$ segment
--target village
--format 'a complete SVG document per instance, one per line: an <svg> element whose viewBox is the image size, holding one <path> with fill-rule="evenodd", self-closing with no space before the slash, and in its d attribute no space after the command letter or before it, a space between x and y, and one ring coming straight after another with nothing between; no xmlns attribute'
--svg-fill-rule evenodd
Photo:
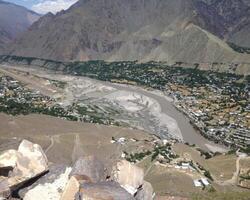
<svg viewBox="0 0 250 200"><path fill-rule="evenodd" d="M191 122L199 131L203 136L218 143L222 143L228 146L241 148L248 152L250 147L250 138L249 123L250 117L249 86L249 76L217 72L198 70L195 66L186 68L173 66L160 62L139 63L135 62L123 62L109 63L102 61L95 61L97 62L75 63L70 65L64 70L75 75L82 75L105 81L110 81L115 83L142 86L149 90L156 89L164 92L167 96L171 96L174 100L174 105L182 112L187 115Z"/></svg>
<svg viewBox="0 0 250 200"><path fill-rule="evenodd" d="M227 141L234 143L231 150L224 153L204 151L194 144L185 143L181 143L174 139L162 139L152 135L152 139L139 140L131 136L117 137L115 134L108 142L111 147L115 149L119 149L119 157L127 161L144 169L146 180L152 182L157 193L164 192L168 183L180 185L185 185L185 190L176 186L176 190L171 192L174 194L178 191L182 191L179 195L187 195L184 191L189 191L212 194L222 188L231 189L230 187L244 190L250 188L249 177L249 153L248 151L249 141L244 137L249 135L248 119L249 111L247 106L249 102L248 97L248 89L242 77L238 77L235 81L242 81L245 87L234 87L235 82L226 82L220 87L218 83L214 84L208 84L209 79L203 83L199 83L188 79L193 74L185 75L186 79L183 79L183 74L176 75L171 69L165 68L169 70L168 74L169 80L164 84L164 88L156 84L150 87L150 84L155 82L149 81L144 89L152 91L152 88L160 89L164 94L173 98L173 102L175 107L188 116L191 122L205 137L218 142L225 141L224 144L228 145ZM68 120L73 121L95 122L90 113L95 113L95 109L90 111L89 107L81 108L81 113L76 112L77 105L65 107L62 105L58 104L57 100L47 96L36 90L31 90L23 83L7 75L1 74L0 79L1 90L0 90L1 112L13 115L27 115L32 113L49 115ZM65 83L54 80L45 79L45 84L56 84L59 88L64 87ZM150 73L155 72L163 74L162 70L150 69ZM143 84L130 79L131 83L142 86ZM224 135L216 133L217 130L225 131ZM112 82L119 83L119 78L114 79L113 77ZM214 78L214 74L210 75L205 76L209 78ZM100 116L100 120L105 120L104 116ZM131 145L137 147L132 150ZM89 119L94 121L85 121L85 119ZM187 186L183 182L191 184ZM177 68L176 74L180 73ZM122 82L127 82L123 78ZM170 191L172 187L167 187ZM224 119L225 123L220 122ZM163 82L159 81L162 86ZM226 115L222 115L223 111ZM158 177L156 182L155 177Z"/></svg>
<svg viewBox="0 0 250 200"><path fill-rule="evenodd" d="M249 119L250 121L249 84L249 76L246 76L207 71L203 71L193 68L182 68L169 66L163 63L155 62L144 63L142 64L134 62L125 62L107 63L103 61L95 61L83 63L74 63L67 66L63 71L75 75L82 75L105 81L110 81L115 83L130 84L144 87L149 90L153 89L160 90L174 99L174 104L176 108L188 116L191 124L205 137L210 140L235 148L240 148L244 151L249 153L250 142ZM53 99L41 95L38 91L32 92L18 88L11 92L17 93L14 98L10 96L9 99L16 99L19 103L23 102L25 98L32 99L33 105L36 109L48 107L50 111L37 111L42 113L46 113L72 120L80 120L88 122L112 125L121 125L112 118L97 115L89 107L79 107L79 105L74 105L66 109L55 103ZM14 79L9 82L11 88L17 84ZM52 83L63 87L65 83L61 82ZM1 83L6 84L6 79L1 78ZM3 98L3 88L1 94Z"/></svg>
<svg viewBox="0 0 250 200"><path fill-rule="evenodd" d="M107 125L116 123L112 119L106 118L96 115L94 111L89 108L77 105L71 105L66 107L61 105L57 101L57 99L43 94L38 90L32 89L27 88L26 85L17 80L10 76L4 74L0 74L0 111L12 115L26 115L34 113L41 114L49 115L62 118L67 120L74 121L80 121L92 123L107 124ZM46 80L46 84L52 84L59 88L63 87L64 83L59 81L51 80Z"/></svg>

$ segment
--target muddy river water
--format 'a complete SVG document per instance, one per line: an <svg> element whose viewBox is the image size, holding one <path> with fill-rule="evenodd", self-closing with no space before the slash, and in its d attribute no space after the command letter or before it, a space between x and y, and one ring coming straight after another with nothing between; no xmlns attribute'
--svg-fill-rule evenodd
<svg viewBox="0 0 250 200"><path fill-rule="evenodd" d="M161 107L161 111L172 118L175 119L181 132L184 141L197 146L203 149L205 149L213 151L225 151L225 148L208 140L198 133L198 132L190 123L188 117L183 114L183 113L176 109L172 102L167 100L167 99L162 96L153 93L140 88L130 87L106 82L104 83L108 85L114 87L119 90L127 90L133 92L140 93L151 98L156 100L160 105Z"/></svg>

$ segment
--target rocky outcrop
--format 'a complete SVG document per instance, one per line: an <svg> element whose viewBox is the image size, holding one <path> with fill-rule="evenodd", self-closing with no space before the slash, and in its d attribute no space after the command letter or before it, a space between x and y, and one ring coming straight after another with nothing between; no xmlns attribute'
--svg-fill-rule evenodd
<svg viewBox="0 0 250 200"><path fill-rule="evenodd" d="M20 189L18 193L19 197L23 199L27 198L36 192L38 195L40 192L40 196L43 197L42 193L44 192L42 191L47 191L47 195L49 198L49 194L51 194L55 197L56 195L56 197L60 196L66 184L69 179L69 173L71 172L71 168L64 165L54 165L56 166L51 166L48 173L41 177L32 184L31 185L24 188Z"/></svg>
<svg viewBox="0 0 250 200"><path fill-rule="evenodd" d="M81 188L76 198L78 200L134 200L136 199L118 184L119 183L109 181L108 182L92 183L86 183L81 185Z"/></svg>
<svg viewBox="0 0 250 200"><path fill-rule="evenodd" d="M72 176L68 182L60 199L61 200L71 200L75 199L76 195L79 192L80 186L79 180L76 177Z"/></svg>
<svg viewBox="0 0 250 200"><path fill-rule="evenodd" d="M90 156L80 157L75 163L72 168L62 165L56 166L52 165L48 173L45 174L49 168L46 156L40 146L26 140L23 140L17 150L10 150L3 152L0 156L0 199L6 199L14 197L18 197L24 200L109 200L152 200L154 195L152 185L144 180L144 173L142 169L124 160L120 161L108 170L103 163L94 156Z"/></svg>
<svg viewBox="0 0 250 200"><path fill-rule="evenodd" d="M15 150L8 150L6 151L0 155L0 168L3 170L9 168L14 168L16 165L18 158L18 152Z"/></svg>
<svg viewBox="0 0 250 200"><path fill-rule="evenodd" d="M152 200L155 195L153 189L152 185L148 182L144 181L141 187L142 188L139 188L135 195L134 194L136 200Z"/></svg>
<svg viewBox="0 0 250 200"><path fill-rule="evenodd" d="M100 182L105 180L107 175L105 174L105 170L104 165L101 161L97 160L94 156L88 156L80 158L79 158L74 165L72 171L70 175L73 176L80 177L83 179L90 180L88 181L95 182Z"/></svg>
<svg viewBox="0 0 250 200"><path fill-rule="evenodd" d="M133 195L137 192L138 188L143 185L144 173L142 169L125 160L118 162L116 166L114 167L112 176L115 181L116 181L131 194Z"/></svg>
<svg viewBox="0 0 250 200"><path fill-rule="evenodd" d="M19 189L21 187L26 183L31 180L39 176L48 171L48 163L47 158L42 149L38 144L34 144L24 139L19 146L18 150L9 150L0 155L0 169L9 169L8 173L4 173L0 174L0 176L5 176L0 179L0 197L6 197L12 192ZM11 192L6 192L7 189Z"/></svg>
<svg viewBox="0 0 250 200"><path fill-rule="evenodd" d="M44 183L39 184L31 189L27 191L27 192L24 196L23 200L35 200L33 199L40 200L47 200L45 199L52 200L59 200L69 179L69 174L71 170L71 168L66 168L65 171L54 179L54 181L50 182L49 181Z"/></svg>

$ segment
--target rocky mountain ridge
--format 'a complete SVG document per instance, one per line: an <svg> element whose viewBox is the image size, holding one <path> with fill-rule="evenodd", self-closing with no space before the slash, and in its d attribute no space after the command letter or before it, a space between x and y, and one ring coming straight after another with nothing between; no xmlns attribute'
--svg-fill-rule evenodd
<svg viewBox="0 0 250 200"><path fill-rule="evenodd" d="M212 62L230 62L250 63L250 58L249 54L238 53L229 46L225 41L235 42L237 45L247 44L248 38L248 14L249 6L245 1L239 0L233 2L223 1L181 0L171 1L173 0L150 0L146 1L142 0L127 1L117 0L113 1L107 0L96 0L88 1L80 0L66 11L62 11L54 15L50 13L43 17L31 26L30 30L8 47L5 53L14 55L34 57L65 61L107 60L112 61L137 60L144 62L152 60L157 61L164 61L170 63L174 63L178 61L191 63ZM240 37L241 41L236 38Z"/></svg>
<svg viewBox="0 0 250 200"><path fill-rule="evenodd" d="M237 45L245 47L250 47L250 42L248 38L249 37L250 19L250 12L249 5L250 7L249 1L245 0L211 0L209 1L196 1L195 5L197 9L198 23L201 27L218 36L226 41L231 42Z"/></svg>
<svg viewBox="0 0 250 200"><path fill-rule="evenodd" d="M17 38L19 36L29 28L31 24L39 19L40 15L21 6L16 5L8 2L0 1L0 53L4 48L8 46L10 42Z"/></svg>

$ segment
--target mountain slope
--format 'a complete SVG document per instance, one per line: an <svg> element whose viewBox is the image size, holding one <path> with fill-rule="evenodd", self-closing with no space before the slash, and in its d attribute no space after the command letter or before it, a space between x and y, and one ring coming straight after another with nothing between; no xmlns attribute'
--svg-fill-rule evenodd
<svg viewBox="0 0 250 200"><path fill-rule="evenodd" d="M13 4L2 1L0 1L0 53L2 48L3 49L6 44L13 40L22 33L27 30L30 25L37 20L40 16L34 12L30 11L23 7Z"/></svg>
<svg viewBox="0 0 250 200"><path fill-rule="evenodd" d="M202 21L197 10L200 0L112 0L81 0L67 10L61 12L56 15L50 14L43 17L31 26L30 30L16 41L6 52L13 55L39 57L43 58L61 60L80 60L103 59L112 61L117 60L136 60L145 61L152 60L173 62L177 61L192 62L226 62L239 61L250 62L249 56L234 52L226 43L208 32L204 30L207 26L206 23L203 29L198 26Z"/></svg>
<svg viewBox="0 0 250 200"><path fill-rule="evenodd" d="M203 28L207 30L221 38L229 42L235 43L237 45L245 47L250 47L250 0L204 0L202 1L195 1L195 8L197 12L197 16L198 24Z"/></svg>

